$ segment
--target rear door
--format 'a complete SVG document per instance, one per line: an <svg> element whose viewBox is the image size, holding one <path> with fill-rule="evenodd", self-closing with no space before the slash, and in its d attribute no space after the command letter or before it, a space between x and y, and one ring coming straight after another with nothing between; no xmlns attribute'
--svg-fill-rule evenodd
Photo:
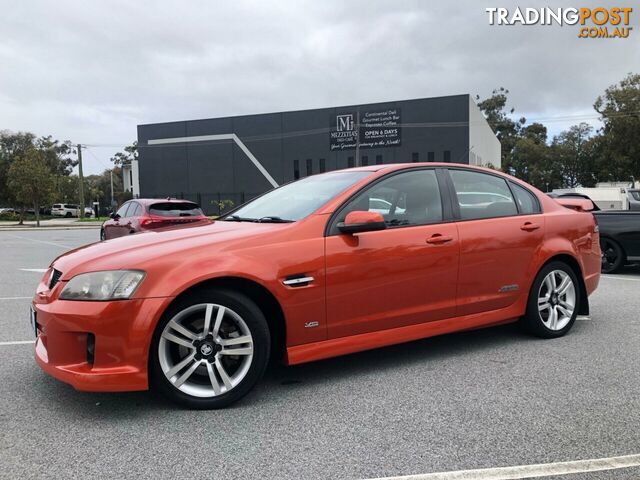
<svg viewBox="0 0 640 480"><path fill-rule="evenodd" d="M330 223L326 240L326 293L328 336L333 338L399 327L452 317L455 315L455 302L458 268L459 246L456 224L451 219L451 210L448 196L441 193L441 186L435 169L413 169L392 174L365 188L336 213ZM351 235L340 233L336 226L351 211L358 210L375 211L382 214L388 229Z"/></svg>
<svg viewBox="0 0 640 480"><path fill-rule="evenodd" d="M526 189L497 175L471 170L450 168L449 173L453 195L452 201L460 239L460 265L457 295L457 316L499 309L513 304L522 294L526 294L535 273L534 257L541 247L544 231L544 219L536 196Z"/></svg>

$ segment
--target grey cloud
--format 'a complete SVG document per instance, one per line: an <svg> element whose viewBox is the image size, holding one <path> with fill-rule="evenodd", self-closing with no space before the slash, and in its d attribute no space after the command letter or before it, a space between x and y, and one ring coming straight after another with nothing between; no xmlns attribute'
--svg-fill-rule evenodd
<svg viewBox="0 0 640 480"><path fill-rule="evenodd" d="M595 96L630 71L640 71L638 30L628 39L578 39L575 27L489 26L485 6L517 7L515 2L486 5L478 1L444 2L406 1L292 1L288 2L228 1L161 2L141 0L102 2L5 2L0 25L0 128L32 131L88 144L118 145L134 140L138 123L295 109L469 92L486 96L498 85L511 90L511 103L519 113L536 119L590 112ZM89 172L102 170L116 147L95 148L86 161ZM551 120L545 123L556 132L573 122ZM635 8L631 18L635 30L640 8L638 0L624 4ZM577 6L563 0L552 6Z"/></svg>

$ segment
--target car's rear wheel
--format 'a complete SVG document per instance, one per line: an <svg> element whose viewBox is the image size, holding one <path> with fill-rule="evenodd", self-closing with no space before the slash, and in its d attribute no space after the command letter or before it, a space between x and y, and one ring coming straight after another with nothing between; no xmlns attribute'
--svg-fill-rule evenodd
<svg viewBox="0 0 640 480"><path fill-rule="evenodd" d="M66 212L65 217L70 218L72 217L72 213L70 212Z"/></svg>
<svg viewBox="0 0 640 480"><path fill-rule="evenodd" d="M572 268L563 262L555 261L544 266L537 275L530 292L527 307L526 313L522 320L525 327L533 334L545 338L555 338L566 334L572 327L577 316L581 293L576 275Z"/></svg>
<svg viewBox="0 0 640 480"><path fill-rule="evenodd" d="M602 273L608 274L618 272L625 262L625 255L620 245L612 239L606 238L601 238L600 240L602 267Z"/></svg>
<svg viewBox="0 0 640 480"><path fill-rule="evenodd" d="M263 374L270 355L270 334L264 315L252 300L240 293L224 290L207 290L192 294L170 307L159 323L154 334L150 360L150 372L153 385L161 390L170 399L188 408L209 409L222 408L238 400L249 392Z"/></svg>
<svg viewBox="0 0 640 480"><path fill-rule="evenodd" d="M106 240L106 235L104 229L105 228L101 228L100 233L100 240L102 241Z"/></svg>

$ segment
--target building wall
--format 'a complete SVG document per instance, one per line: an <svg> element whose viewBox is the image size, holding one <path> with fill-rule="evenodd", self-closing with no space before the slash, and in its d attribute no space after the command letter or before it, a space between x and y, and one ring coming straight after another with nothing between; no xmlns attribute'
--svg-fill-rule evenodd
<svg viewBox="0 0 640 480"><path fill-rule="evenodd" d="M279 185L294 179L294 166L296 159L300 177L307 176L307 165L311 165L311 173L318 173L323 163L326 171L349 167L351 159L354 165L361 164L366 156L369 164L375 164L377 157L384 164L417 161L428 161L430 151L434 161L468 162L470 137L469 120L471 98L467 95L452 96L309 110L142 125L138 129L140 196L147 197L174 195L198 201L208 210L220 200L228 199L237 204L273 187L233 140L203 141L171 144L149 145L149 141L161 139L229 134L235 133ZM360 157L357 162L355 149L330 150L330 131L335 129L337 115L352 114L396 109L400 115L400 145L375 148L360 148ZM493 133L488 127L477 131L478 138L488 134L497 142ZM483 144L491 145L491 140L483 139Z"/></svg>
<svg viewBox="0 0 640 480"><path fill-rule="evenodd" d="M468 163L471 165L486 166L491 165L497 169L501 169L501 145L494 133L481 112L471 97L469 97L469 150Z"/></svg>

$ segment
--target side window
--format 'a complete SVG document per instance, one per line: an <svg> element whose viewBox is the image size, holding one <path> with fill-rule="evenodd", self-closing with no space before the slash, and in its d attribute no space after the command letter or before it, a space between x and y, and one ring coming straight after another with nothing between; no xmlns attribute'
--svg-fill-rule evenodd
<svg viewBox="0 0 640 480"><path fill-rule="evenodd" d="M472 171L451 169L449 172L454 185L459 206L461 218L464 220L490 218L517 215L518 213L515 202L507 184L506 180L493 175Z"/></svg>
<svg viewBox="0 0 640 480"><path fill-rule="evenodd" d="M141 206L137 203L132 203L127 214L130 217L137 217L141 215Z"/></svg>
<svg viewBox="0 0 640 480"><path fill-rule="evenodd" d="M388 227L420 225L442 222L443 216L442 205L435 170L415 170L394 175L373 185L360 193L345 206L334 221L331 233L338 233L334 226L343 220L350 211L373 211L382 214Z"/></svg>
<svg viewBox="0 0 640 480"><path fill-rule="evenodd" d="M123 204L120 208L116 213L122 218L126 218L127 216L127 211L129 208L131 204L132 206L131 202L130 202Z"/></svg>
<svg viewBox="0 0 640 480"><path fill-rule="evenodd" d="M539 205L537 200L533 194L524 188L510 181L510 185L515 197L519 210L521 214L531 214L540 213Z"/></svg>

